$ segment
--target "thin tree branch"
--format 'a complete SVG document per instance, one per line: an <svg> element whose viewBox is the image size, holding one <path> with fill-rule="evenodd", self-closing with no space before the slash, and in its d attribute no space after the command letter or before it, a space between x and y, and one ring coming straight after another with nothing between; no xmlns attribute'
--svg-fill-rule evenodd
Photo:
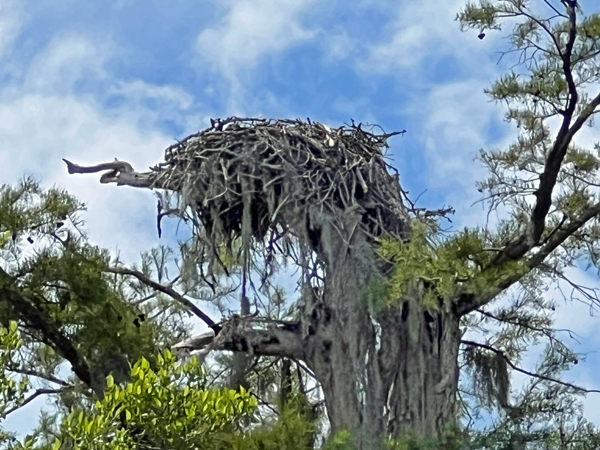
<svg viewBox="0 0 600 450"><path fill-rule="evenodd" d="M12 372L35 377L49 381L53 383L58 384L64 387L72 387L73 385L63 380L50 375L43 374L33 370L26 369L22 369L11 367L6 368Z"/></svg>
<svg viewBox="0 0 600 450"><path fill-rule="evenodd" d="M5 418L10 414L23 407L41 395L52 394L58 394L64 391L66 389L48 389L45 388L41 389L37 389L33 394L26 398L23 402L18 405L16 405L3 413L0 417Z"/></svg>
<svg viewBox="0 0 600 450"><path fill-rule="evenodd" d="M551 331L561 332L565 332L569 334L571 338L579 342L573 335L577 336L577 334L570 330L566 329L547 329L534 327L530 325L522 323L518 321L514 321L507 319L500 318L493 314L488 312L481 309L477 309L476 311L481 314L497 321L511 325L518 326L525 328L529 330L541 333L545 335L549 340L559 342L561 341L553 336L552 337Z"/></svg>
<svg viewBox="0 0 600 450"><path fill-rule="evenodd" d="M140 272L132 269L117 267L110 267L105 270L111 273L133 276L143 283L158 291L165 293L181 304L186 307L202 320L217 334L220 332L221 327L206 314L190 301L177 292L170 286L165 286L150 279Z"/></svg>
<svg viewBox="0 0 600 450"><path fill-rule="evenodd" d="M505 355L503 351L497 349L491 346L467 340L460 340L461 344L482 348L493 352L502 357L511 368L516 371L537 379L548 381L572 388L581 392L588 393L600 393L600 390L588 389L583 388L567 382L543 375L534 373L521 368L512 363L509 358Z"/></svg>
<svg viewBox="0 0 600 450"><path fill-rule="evenodd" d="M557 15L564 18L568 18L567 16L563 14L559 11L547 0L543 0Z"/></svg>

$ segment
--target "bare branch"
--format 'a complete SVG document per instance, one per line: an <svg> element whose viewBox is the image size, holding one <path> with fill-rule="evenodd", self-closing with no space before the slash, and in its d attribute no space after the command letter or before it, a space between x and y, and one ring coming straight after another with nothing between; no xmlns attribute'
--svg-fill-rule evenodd
<svg viewBox="0 0 600 450"><path fill-rule="evenodd" d="M247 353L259 356L278 356L298 360L304 359L304 345L302 341L299 324L290 324L282 325L275 321L264 326L265 319L258 321L251 317L243 317L235 315L222 324L222 329L216 337L209 331L193 338L176 344L174 348L179 350L184 349L190 352L195 351L200 351L202 355L215 350L222 350ZM253 328L260 323L262 328Z"/></svg>
<svg viewBox="0 0 600 450"><path fill-rule="evenodd" d="M586 393L600 393L600 390L588 389L583 388L570 383L559 380L554 378L528 371L517 366L511 362L509 358L505 355L503 351L497 349L491 346L467 340L461 340L459 343L489 350L502 357L511 368L516 371L537 379L548 381L565 386L569 387L578 391Z"/></svg>
<svg viewBox="0 0 600 450"><path fill-rule="evenodd" d="M117 267L110 267L106 269L106 271L112 273L133 276L145 284L156 290L164 293L168 295L191 311L208 325L212 329L218 334L220 327L212 319L189 300L184 297L169 286L165 286L150 279L140 272L136 270Z"/></svg>
<svg viewBox="0 0 600 450"><path fill-rule="evenodd" d="M564 18L568 18L568 17L560 12L547 0L543 0L557 15Z"/></svg>
<svg viewBox="0 0 600 450"><path fill-rule="evenodd" d="M12 372L35 377L49 381L53 383L58 384L64 387L71 387L73 385L63 380L50 375L44 374L33 370L17 368L13 367L8 367L8 370Z"/></svg>
<svg viewBox="0 0 600 450"><path fill-rule="evenodd" d="M519 320L514 321L509 319L499 317L493 314L481 309L477 309L477 312L485 316L493 319L499 322L508 324L510 325L522 327L532 331L541 333L545 335L550 341L561 342L551 334L553 331L560 332L564 332L568 333L570 337L580 343L574 336L578 335L572 331L568 329L558 329L540 328L532 326Z"/></svg>
<svg viewBox="0 0 600 450"><path fill-rule="evenodd" d="M52 394L58 394L66 390L64 389L48 389L44 388L42 389L37 389L33 394L28 397L21 403L11 408L3 413L0 417L5 418L10 414L23 407L41 395Z"/></svg>
<svg viewBox="0 0 600 450"><path fill-rule="evenodd" d="M80 166L69 161L63 158L63 160L67 165L69 174L79 174L96 173L102 171L109 171L101 176L100 181L102 184L115 183L119 186L123 185L141 188L150 188L171 189L168 185L168 181L157 181L153 172L146 172L140 173L133 170L133 167L128 162L116 160L109 163L104 163L92 166Z"/></svg>

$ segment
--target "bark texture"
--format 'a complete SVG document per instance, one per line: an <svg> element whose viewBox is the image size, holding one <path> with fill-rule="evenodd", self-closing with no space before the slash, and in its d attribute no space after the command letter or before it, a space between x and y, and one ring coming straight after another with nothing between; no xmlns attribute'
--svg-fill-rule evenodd
<svg viewBox="0 0 600 450"><path fill-rule="evenodd" d="M457 357L460 337L459 318L451 312L425 310L422 305L423 286L416 283L409 296L399 300L397 304L378 311L365 300L366 270L357 263L371 246L363 233L355 232L352 239L342 239L343 235L323 232L322 242L327 242L325 286L321 300L315 295L309 304L303 336L306 362L322 384L332 431L348 428L358 430L361 448L371 448L374 442L384 436L398 437L410 429L422 436L437 436L446 425L453 423L455 416L455 400L458 378ZM350 251L345 242L350 241Z"/></svg>

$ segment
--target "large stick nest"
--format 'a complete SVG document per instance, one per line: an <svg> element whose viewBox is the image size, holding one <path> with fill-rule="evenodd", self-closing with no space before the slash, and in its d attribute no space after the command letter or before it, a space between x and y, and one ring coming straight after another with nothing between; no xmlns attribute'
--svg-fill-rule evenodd
<svg viewBox="0 0 600 450"><path fill-rule="evenodd" d="M389 137L401 133L379 134L365 130L361 124L346 125L334 130L321 123L297 120L231 119L212 121L212 127L190 136L166 149L165 162L153 167L155 186L168 186L179 193L179 212L190 206L212 245L225 243L229 247L235 238L241 237L246 247L251 237L264 242L268 230L284 229L308 243L313 250L320 251L320 230L326 220L335 223L346 210L358 210L361 215L360 227L370 238L385 234L407 238L409 217L402 201L398 174L389 174L388 169L395 170L386 162L384 152Z"/></svg>

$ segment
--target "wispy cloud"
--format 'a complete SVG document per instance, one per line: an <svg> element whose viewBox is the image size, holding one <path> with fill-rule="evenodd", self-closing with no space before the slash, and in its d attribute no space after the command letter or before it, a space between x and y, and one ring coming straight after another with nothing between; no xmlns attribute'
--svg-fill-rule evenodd
<svg viewBox="0 0 600 450"><path fill-rule="evenodd" d="M26 19L25 9L21 2L14 0L0 0L0 60L6 59L10 54L12 50L12 46L20 31L22 26Z"/></svg>
<svg viewBox="0 0 600 450"><path fill-rule="evenodd" d="M498 36L490 35L483 41L476 39L473 32L466 34L461 32L455 19L457 12L465 5L463 0L454 0L442 2L435 0L426 0L419 2L418 8L413 2L406 1L387 3L388 7L392 10L391 19L384 25L380 40L365 43L366 53L365 57L357 61L357 67L368 74L394 74L400 78L409 78L413 83L424 77L427 81L432 79L433 62L446 58L460 62L463 67L467 66L475 69L478 75L482 76L481 60L475 57L477 54L488 57ZM453 71L449 67L447 75L451 75Z"/></svg>
<svg viewBox="0 0 600 450"><path fill-rule="evenodd" d="M24 82L24 88L31 91L42 92L51 92L55 94L71 92L76 82L85 79L101 79L107 77L105 65L109 56L114 51L109 41L103 41L95 40L87 36L76 34L62 34L55 37L44 50L37 55L31 63Z"/></svg>
<svg viewBox="0 0 600 450"><path fill-rule="evenodd" d="M232 83L238 85L241 72L255 68L265 57L278 55L300 44L310 40L316 36L316 32L302 22L303 17L315 0L290 0L283 2L275 0L237 0L228 2L228 11L217 26L205 29L197 36L196 49L206 63Z"/></svg>

